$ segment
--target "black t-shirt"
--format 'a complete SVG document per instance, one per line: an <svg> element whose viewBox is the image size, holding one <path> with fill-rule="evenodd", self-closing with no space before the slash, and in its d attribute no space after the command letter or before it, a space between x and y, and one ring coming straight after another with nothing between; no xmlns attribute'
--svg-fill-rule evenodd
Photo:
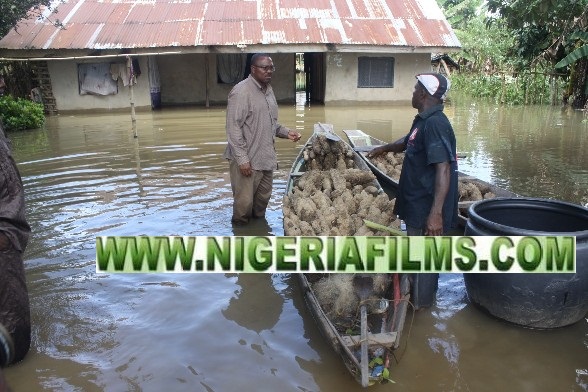
<svg viewBox="0 0 588 392"><path fill-rule="evenodd" d="M406 145L405 157L400 178L395 207L395 211L407 225L417 228L424 228L428 216L434 199L434 194L436 170L434 164L444 162L451 162L451 177L449 189L443 207L443 228L445 232L457 225L457 207L458 199L457 176L456 141L453 129L447 117L443 112L443 105L437 105L415 116L411 129L405 139Z"/></svg>

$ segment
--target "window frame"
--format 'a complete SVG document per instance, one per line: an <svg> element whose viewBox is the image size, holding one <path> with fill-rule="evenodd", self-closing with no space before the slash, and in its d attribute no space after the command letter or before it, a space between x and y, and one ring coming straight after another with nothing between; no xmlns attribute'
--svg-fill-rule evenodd
<svg viewBox="0 0 588 392"><path fill-rule="evenodd" d="M394 88L395 64L395 58L390 56L358 56L358 69L357 88ZM390 75L384 75L389 69ZM381 80L379 84L375 83L376 80ZM381 67L382 69L378 71L377 67ZM386 62L386 64L382 64L382 62Z"/></svg>

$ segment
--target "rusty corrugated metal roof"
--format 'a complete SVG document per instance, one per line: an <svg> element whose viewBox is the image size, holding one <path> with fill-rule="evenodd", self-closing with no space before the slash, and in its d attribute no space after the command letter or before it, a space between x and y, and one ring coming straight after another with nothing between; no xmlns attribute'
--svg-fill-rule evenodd
<svg viewBox="0 0 588 392"><path fill-rule="evenodd" d="M311 45L334 45L348 51L356 47L382 47L404 51L421 48L445 50L459 48L460 43L434 0L215 0L211 1L191 0L66 0L55 5L58 13L51 16L51 20L59 19L66 28L58 29L46 21L40 21L34 18L22 21L0 41L0 49L16 50L27 49L64 50L135 49L181 47L210 47L241 48L245 45L285 45L293 47Z"/></svg>

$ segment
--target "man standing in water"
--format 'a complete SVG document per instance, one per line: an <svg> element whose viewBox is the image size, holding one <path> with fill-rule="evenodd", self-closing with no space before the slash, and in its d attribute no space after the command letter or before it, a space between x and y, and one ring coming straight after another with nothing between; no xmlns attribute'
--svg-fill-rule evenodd
<svg viewBox="0 0 588 392"><path fill-rule="evenodd" d="M418 110L409 133L396 141L374 149L367 155L371 158L387 152L406 152L401 172L394 211L406 223L408 236L435 236L446 235L457 225L458 191L456 149L456 140L452 126L443 111L443 103L450 86L449 80L443 75L436 73L417 74L412 99L412 107ZM423 307L432 305L437 287L438 274L416 274L415 280L420 280L416 286L426 294L420 296Z"/></svg>
<svg viewBox="0 0 588 392"><path fill-rule="evenodd" d="M0 368L22 360L29 350L31 335L29 300L26 284L24 266L22 257L29 238L30 228L25 218L24 194L20 175L10 150L9 143L5 136L2 125L0 121Z"/></svg>
<svg viewBox="0 0 588 392"><path fill-rule="evenodd" d="M265 216L265 212L271 196L273 180L273 172L277 167L277 158L274 143L276 137L287 138L295 142L300 139L301 134L278 124L278 106L270 83L275 69L271 57L267 54L254 54L251 59L250 75L234 87L229 94L226 118L226 129L228 144L223 157L229 160L231 185L234 199L232 220L233 224L247 224L251 218L260 218Z"/></svg>

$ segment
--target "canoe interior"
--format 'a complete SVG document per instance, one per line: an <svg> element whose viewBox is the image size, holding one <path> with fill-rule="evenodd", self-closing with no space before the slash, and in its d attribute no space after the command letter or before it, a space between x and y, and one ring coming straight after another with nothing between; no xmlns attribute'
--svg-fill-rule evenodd
<svg viewBox="0 0 588 392"><path fill-rule="evenodd" d="M343 130L348 138L350 144L354 149L366 162L384 188L387 189L397 190L398 186L398 180L391 177L371 162L367 155L370 150L380 145L386 144L385 142L370 135L360 130ZM458 180L462 183L469 183L473 184L480 189L487 189L496 197L520 197L520 195L508 190L504 189L472 176L470 176L462 172L458 172ZM465 227L468 217L468 210L470 206L478 200L460 200L458 206L459 210L458 219L460 227Z"/></svg>
<svg viewBox="0 0 588 392"><path fill-rule="evenodd" d="M306 142L304 146L300 149L299 153L295 159L289 173L286 189L286 194L291 192L297 179L298 178L308 171L307 165L303 155L305 147L312 145L314 138L321 134L331 134L338 138L341 142L346 143L332 132L332 124L320 124L320 126L315 125L315 129L313 134ZM354 153L353 158L356 168L365 171L370 171L371 168L368 162L364 159L358 153ZM376 180L373 185L380 189L382 188L381 184Z"/></svg>
<svg viewBox="0 0 588 392"><path fill-rule="evenodd" d="M410 283L408 275L398 274L387 274L390 288L380 300L387 305L381 312L368 314L369 329L368 340L370 361L376 358L377 354L381 354L382 361L388 371L398 356L393 353L401 344L403 337L402 333L410 300ZM349 372L357 382L361 385L361 365L360 354L361 341L358 330L341 330L341 326L336 326L337 322L330 319L327 315L317 296L313 285L321 279L328 278L329 274L311 273L298 273L299 281L307 307L311 313L321 333L333 350L338 353ZM306 146L312 145L313 140L317 135L332 131L330 124L320 124L301 150L294 162L290 172L286 188L286 195L291 193L297 181L308 169L303 152ZM382 377L382 370L373 366L369 371L369 384L385 381ZM359 154L354 153L353 158L356 168L371 172L369 165ZM374 185L379 189L383 189L378 181L374 178ZM359 311L354 317L359 318Z"/></svg>
<svg viewBox="0 0 588 392"><path fill-rule="evenodd" d="M389 368L396 358L393 352L399 348L404 341L402 334L410 299L410 284L408 275L398 274L397 278L390 278L393 280L392 287L397 283L400 296L396 302L393 297L381 298L389 304L387 310L381 314L370 314L368 318L370 326L370 332L368 336L370 359L374 358L376 352L382 352L382 358ZM305 301L321 333L327 342L342 359L347 369L357 382L361 384L360 358L359 353L361 342L359 333L346 334L339 331L324 311L313 288L313 283L324 277L327 274L298 274L299 280ZM381 381L381 377L375 376L374 369L370 369L369 385ZM396 291L391 288L390 293Z"/></svg>

